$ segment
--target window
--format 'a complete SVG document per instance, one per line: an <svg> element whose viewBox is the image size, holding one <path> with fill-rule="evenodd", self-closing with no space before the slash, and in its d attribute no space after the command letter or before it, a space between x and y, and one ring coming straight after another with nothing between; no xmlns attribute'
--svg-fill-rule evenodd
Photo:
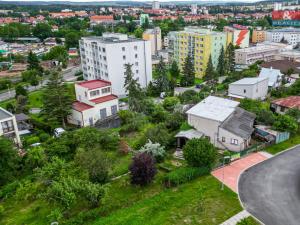
<svg viewBox="0 0 300 225"><path fill-rule="evenodd" d="M246 93L246 89L244 89L244 93Z"/></svg>
<svg viewBox="0 0 300 225"><path fill-rule="evenodd" d="M5 133L9 132L14 131L13 121L11 120L7 121L1 122L1 126L2 126L3 133Z"/></svg>
<svg viewBox="0 0 300 225"><path fill-rule="evenodd" d="M110 91L110 87L106 87L108 88L104 88L101 90L102 94L110 93L111 89Z"/></svg>
<svg viewBox="0 0 300 225"><path fill-rule="evenodd" d="M137 50L138 47L136 46L134 46L134 50Z"/></svg>
<svg viewBox="0 0 300 225"><path fill-rule="evenodd" d="M87 92L85 92L85 97L87 97Z"/></svg>
<svg viewBox="0 0 300 225"><path fill-rule="evenodd" d="M98 90L94 90L96 91L91 91L90 93L90 97L92 97L96 96L100 94L100 91Z"/></svg>
<svg viewBox="0 0 300 225"><path fill-rule="evenodd" d="M100 119L105 119L107 117L106 108L102 109L100 109Z"/></svg>
<svg viewBox="0 0 300 225"><path fill-rule="evenodd" d="M138 58L138 56L139 55L135 54L135 58Z"/></svg>
<svg viewBox="0 0 300 225"><path fill-rule="evenodd" d="M105 48L102 48L102 52L105 52Z"/></svg>
<svg viewBox="0 0 300 225"><path fill-rule="evenodd" d="M122 47L122 51L125 51L125 47Z"/></svg>
<svg viewBox="0 0 300 225"><path fill-rule="evenodd" d="M136 70L136 74L140 73L139 72L139 70Z"/></svg>
<svg viewBox="0 0 300 225"><path fill-rule="evenodd" d="M225 142L226 141L225 137L222 137L222 142Z"/></svg>
<svg viewBox="0 0 300 225"><path fill-rule="evenodd" d="M126 60L126 56L124 54L123 56L123 60Z"/></svg>
<svg viewBox="0 0 300 225"><path fill-rule="evenodd" d="M238 140L237 139L233 139L232 137L231 142L231 144L236 145L238 145Z"/></svg>
<svg viewBox="0 0 300 225"><path fill-rule="evenodd" d="M135 66L138 66L138 62L135 62Z"/></svg>

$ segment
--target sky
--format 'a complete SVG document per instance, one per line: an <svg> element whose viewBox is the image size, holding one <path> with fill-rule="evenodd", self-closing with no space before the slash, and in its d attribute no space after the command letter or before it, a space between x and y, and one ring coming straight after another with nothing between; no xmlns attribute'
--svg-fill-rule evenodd
<svg viewBox="0 0 300 225"><path fill-rule="evenodd" d="M25 1L29 2L34 1L45 1L49 2L53 1L68 2L99 2L106 1L104 2L115 1L129 1L146 2L151 2L154 0L0 0L1 1L17 1L21 2ZM259 0L217 0L217 2L251 2L255 2ZM193 2L197 1L201 2L201 0L159 0L160 2L181 1L181 2L184 1L188 2L189 1L193 1ZM216 2L216 0L202 0L205 2Z"/></svg>

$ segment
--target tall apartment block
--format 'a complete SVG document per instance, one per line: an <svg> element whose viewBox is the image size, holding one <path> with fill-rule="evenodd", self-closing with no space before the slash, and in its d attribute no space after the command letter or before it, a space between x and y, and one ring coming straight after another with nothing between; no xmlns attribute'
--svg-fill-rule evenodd
<svg viewBox="0 0 300 225"><path fill-rule="evenodd" d="M132 64L132 70L134 74L134 78L138 80L142 88L147 86L152 79L151 50L151 46L150 41L128 37L126 34L108 33L104 33L102 37L84 37L79 41L83 75L85 80L90 80L101 79L109 81L112 83L112 92L119 96L123 96L127 94L124 87L125 76L124 78L125 64Z"/></svg>
<svg viewBox="0 0 300 225"><path fill-rule="evenodd" d="M299 43L300 41L300 29L298 28L283 28L281 29L267 30L266 33L266 39L267 41L276 42L284 42L291 45L295 45Z"/></svg>
<svg viewBox="0 0 300 225"><path fill-rule="evenodd" d="M196 77L202 77L205 73L210 54L211 55L213 64L216 69L218 60L222 46L226 49L227 41L227 36L225 32L214 32L208 29L203 29L196 27L186 27L184 31L172 32L172 38L170 38L169 48L172 48L172 52L171 50L173 60L177 61L180 68L182 69L186 58L189 55L191 55L194 61L195 73Z"/></svg>
<svg viewBox="0 0 300 225"><path fill-rule="evenodd" d="M143 39L151 42L151 53L152 55L156 55L158 51L160 51L162 49L162 45L161 30L159 27L156 27L152 29L147 29L143 34Z"/></svg>

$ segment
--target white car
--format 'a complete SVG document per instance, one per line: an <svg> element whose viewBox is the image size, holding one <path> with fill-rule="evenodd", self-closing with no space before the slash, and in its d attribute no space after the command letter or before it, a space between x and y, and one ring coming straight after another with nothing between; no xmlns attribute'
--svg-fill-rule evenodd
<svg viewBox="0 0 300 225"><path fill-rule="evenodd" d="M56 137L60 137L63 132L64 134L65 130L62 128L55 128L54 131L54 136Z"/></svg>

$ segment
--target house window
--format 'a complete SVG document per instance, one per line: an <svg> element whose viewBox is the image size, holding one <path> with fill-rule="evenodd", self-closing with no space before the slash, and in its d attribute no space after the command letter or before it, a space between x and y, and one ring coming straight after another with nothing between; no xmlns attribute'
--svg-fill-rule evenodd
<svg viewBox="0 0 300 225"><path fill-rule="evenodd" d="M122 51L125 51L125 47L122 47Z"/></svg>
<svg viewBox="0 0 300 225"><path fill-rule="evenodd" d="M102 48L102 52L105 52L105 48Z"/></svg>
<svg viewBox="0 0 300 225"><path fill-rule="evenodd" d="M285 110L285 108L281 106L280 109L281 112L284 112Z"/></svg>
<svg viewBox="0 0 300 225"><path fill-rule="evenodd" d="M138 56L139 55L135 54L135 58L138 58Z"/></svg>
<svg viewBox="0 0 300 225"><path fill-rule="evenodd" d="M244 89L244 93L246 93L246 89Z"/></svg>
<svg viewBox="0 0 300 225"><path fill-rule="evenodd" d="M1 122L1 126L2 126L3 133L5 133L9 132L14 131L13 121L12 120L8 120L8 121Z"/></svg>
<svg viewBox="0 0 300 225"><path fill-rule="evenodd" d="M222 137L222 142L225 142L226 141L225 137Z"/></svg>
<svg viewBox="0 0 300 225"><path fill-rule="evenodd" d="M126 60L126 56L124 54L123 56L123 60Z"/></svg>
<svg viewBox="0 0 300 225"><path fill-rule="evenodd" d="M137 50L137 46L134 46L134 50Z"/></svg>
<svg viewBox="0 0 300 225"><path fill-rule="evenodd" d="M238 140L237 139L233 139L232 137L231 142L231 144L236 145L238 145Z"/></svg>
<svg viewBox="0 0 300 225"><path fill-rule="evenodd" d="M112 115L116 115L117 113L117 105L113 105L112 107L111 105L111 113Z"/></svg>
<svg viewBox="0 0 300 225"><path fill-rule="evenodd" d="M102 90L102 94L110 93L111 89L110 91L110 87L106 87L108 88L103 88Z"/></svg>
<svg viewBox="0 0 300 225"><path fill-rule="evenodd" d="M96 91L91 91L90 93L90 97L92 97L96 96L100 94L100 91L98 90L94 90Z"/></svg>

